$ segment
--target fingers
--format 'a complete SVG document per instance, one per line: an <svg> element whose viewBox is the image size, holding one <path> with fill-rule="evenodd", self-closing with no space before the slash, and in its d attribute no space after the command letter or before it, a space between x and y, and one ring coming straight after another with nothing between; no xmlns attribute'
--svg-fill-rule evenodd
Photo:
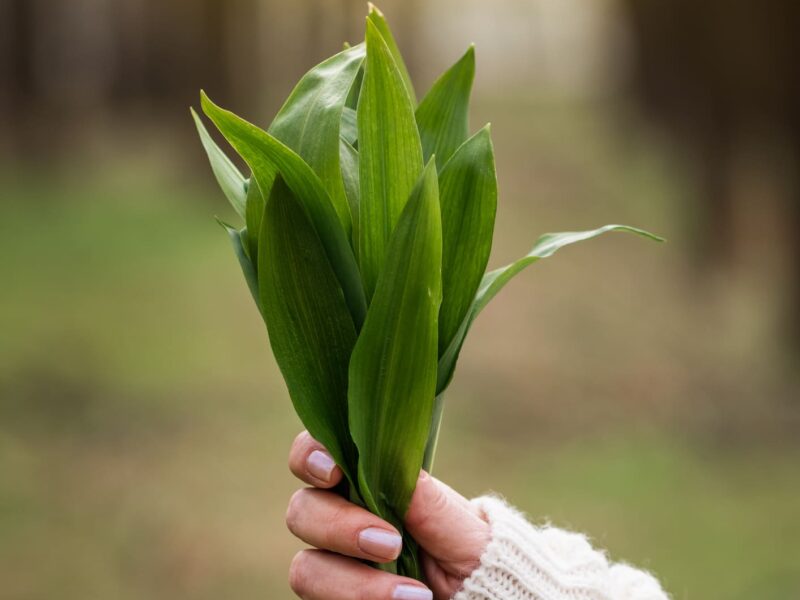
<svg viewBox="0 0 800 600"><path fill-rule="evenodd" d="M443 483L432 477L423 471L420 476L405 519L406 528L428 555L444 566L445 570L451 575L466 577L477 567L481 556L490 538L490 528L473 505L462 496Z"/></svg>
<svg viewBox="0 0 800 600"><path fill-rule="evenodd" d="M353 557L365 559L375 562L388 562L398 558L402 545L402 538L394 527L362 508L350 503L343 498L333 493L310 488L297 491L291 498L286 517L287 526L294 535L312 546Z"/></svg>
<svg viewBox="0 0 800 600"><path fill-rule="evenodd" d="M400 577L375 569L351 559L320 550L305 550L295 555L290 568L289 582L294 593L304 600L432 600L432 593L422 584L411 579Z"/></svg>
<svg viewBox="0 0 800 600"><path fill-rule="evenodd" d="M335 463L332 457L322 445L309 435L308 431L303 431L295 439L290 450L289 461L289 467L292 473L301 480L310 485L321 488L331 488L338 484L343 475L342 471Z"/></svg>
<svg viewBox="0 0 800 600"><path fill-rule="evenodd" d="M286 519L289 529L302 540L326 551L307 551L298 555L292 567L292 588L303 598L309 600L369 600L373 599L419 600L432 598L431 591L412 580L406 580L365 566L341 555L381 563L397 559L403 541L393 526L335 494L318 489L306 489L298 491L291 499ZM423 549L423 567L429 583L439 599L449 597L458 589L460 582L475 569L490 538L490 528L476 507L448 486L423 472L420 476L405 519L405 526ZM323 446L304 431L294 440L289 458L290 471L301 480L317 488L333 488L342 480L343 473Z"/></svg>

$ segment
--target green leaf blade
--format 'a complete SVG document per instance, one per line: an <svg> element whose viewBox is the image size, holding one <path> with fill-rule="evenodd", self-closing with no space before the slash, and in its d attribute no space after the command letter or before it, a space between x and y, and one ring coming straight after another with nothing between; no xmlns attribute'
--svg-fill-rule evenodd
<svg viewBox="0 0 800 600"><path fill-rule="evenodd" d="M265 199L269 194L272 184L271 180L266 194L262 193L261 188L255 177L251 177L247 184L246 207L245 217L247 233L247 244L246 248L249 256L254 265L257 269L258 245L258 239L265 206Z"/></svg>
<svg viewBox="0 0 800 600"><path fill-rule="evenodd" d="M435 164L431 163L426 169L407 204L395 231L384 270L381 274L368 315L352 356L349 374L350 430L359 452L359 482L369 509L400 526L418 478L429 431L436 381L438 311L441 299L441 225Z"/></svg>
<svg viewBox="0 0 800 600"><path fill-rule="evenodd" d="M377 29L384 40L401 75L405 89L413 105L416 105L416 95L411 77L393 34L384 15L371 1L368 5L369 9L368 20Z"/></svg>
<svg viewBox="0 0 800 600"><path fill-rule="evenodd" d="M356 330L337 279L326 256L325 250L305 212L280 176L275 182L267 202L259 241L259 294L273 352L287 385L296 412L312 436L325 446L354 484L358 456L349 433L347 394L348 363L356 340Z"/></svg>
<svg viewBox="0 0 800 600"><path fill-rule="evenodd" d="M659 242L664 242L663 238L641 229L625 225L609 224L594 230L575 232L550 233L542 235L528 254L507 266L500 268L486 274L481 283L473 310L476 316L512 278L528 266L544 258L552 256L560 249L569 245L589 240L610 232L623 232L632 233Z"/></svg>
<svg viewBox="0 0 800 600"><path fill-rule="evenodd" d="M442 216L443 256L442 260L443 298L439 319L439 351L442 355L456 334L472 303L489 259L492 243L497 200L497 183L493 151L488 125L460 146L440 174L440 201Z"/></svg>
<svg viewBox="0 0 800 600"><path fill-rule="evenodd" d="M350 109L355 110L357 106L363 79L363 63L362 63L351 88L346 101L345 106Z"/></svg>
<svg viewBox="0 0 800 600"><path fill-rule="evenodd" d="M231 205L239 216L244 219L246 210L246 183L245 179L237 168L219 147L210 135L195 110L190 108L191 114L196 126L200 138L209 160L212 171L221 189Z"/></svg>
<svg viewBox="0 0 800 600"><path fill-rule="evenodd" d="M468 120L469 101L475 72L475 63L474 46L470 47L461 59L457 62L437 80L418 106L416 114L423 150L423 155L425 162L434 154L440 170L469 135Z"/></svg>
<svg viewBox="0 0 800 600"><path fill-rule="evenodd" d="M364 79L358 105L359 164L360 182L358 256L367 299L371 297L384 261L392 232L422 170L422 151L411 102L404 88L402 78L386 43L372 21L368 19L366 35L367 54Z"/></svg>
<svg viewBox="0 0 800 600"><path fill-rule="evenodd" d="M303 76L271 124L268 132L297 153L318 175L330 197L346 233L350 235L351 219L340 170L339 155L339 139L343 113L348 96L365 56L364 43L345 50L322 62Z"/></svg>
<svg viewBox="0 0 800 600"><path fill-rule="evenodd" d="M345 107L345 108L342 114L341 129L341 137L345 139L347 142L355 147L358 138L357 121L357 114L355 109Z"/></svg>
<svg viewBox="0 0 800 600"><path fill-rule="evenodd" d="M359 181L359 154L351 144L342 136L340 139L340 161L346 196L350 207L351 215L353 216L352 231L353 250L358 256L359 222L359 200L360 196Z"/></svg>
<svg viewBox="0 0 800 600"><path fill-rule="evenodd" d="M257 274L254 264L245 250L248 236L246 229L238 230L230 225L221 220L217 219L218 223L226 230L252 297L258 307L260 307L260 303Z"/></svg>
<svg viewBox="0 0 800 600"><path fill-rule="evenodd" d="M444 391L450 382L462 347L466 336L472 323L478 315L506 284L525 268L544 258L550 257L561 248L576 243L589 240L610 232L629 232L661 243L664 239L642 229L628 226L611 224L592 230L577 232L568 232L545 234L540 237L529 252L525 256L506 266L487 273L483 278L470 309L461 324L458 331L439 360L437 393Z"/></svg>
<svg viewBox="0 0 800 600"><path fill-rule="evenodd" d="M287 185L303 207L320 239L343 290L347 303L357 327L359 329L366 313L366 302L357 264L348 239L329 197L317 175L299 156L271 135L216 105L203 92L201 99L203 110L251 168L261 190L271 189L276 173L280 172Z"/></svg>

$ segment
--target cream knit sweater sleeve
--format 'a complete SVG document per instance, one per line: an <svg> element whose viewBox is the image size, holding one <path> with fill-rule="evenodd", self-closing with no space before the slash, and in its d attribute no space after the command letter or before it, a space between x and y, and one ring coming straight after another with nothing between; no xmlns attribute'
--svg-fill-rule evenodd
<svg viewBox="0 0 800 600"><path fill-rule="evenodd" d="M592 548L584 536L551 527L536 528L520 513L496 497L485 496L474 500L491 526L492 538L482 556L478 567L463 584L452 600L667 600L667 596L659 584L650 574L622 564L609 564L604 554Z"/></svg>

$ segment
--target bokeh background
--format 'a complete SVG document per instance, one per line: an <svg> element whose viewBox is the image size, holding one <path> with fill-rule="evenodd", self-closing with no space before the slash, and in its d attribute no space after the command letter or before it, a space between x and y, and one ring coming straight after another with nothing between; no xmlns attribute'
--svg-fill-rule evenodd
<svg viewBox="0 0 800 600"><path fill-rule="evenodd" d="M652 569L677 600L793 599L800 597L800 179L799 4L790 2L611 0L383 0L421 92L474 41L479 58L471 126L493 122L501 194L491 267L522 255L539 234L623 221L667 236L666 246L618 235L569 249L529 269L502 293L476 322L450 390L436 473L468 496L495 489L535 518L586 532L613 557ZM290 441L300 428L225 235L212 216L234 219L213 179L187 113L201 87L238 113L266 126L301 74L347 41L360 41L367 7L359 0L0 0L0 598L7 600L290 598L285 572L298 545L282 526L285 502L296 485L284 465Z"/></svg>

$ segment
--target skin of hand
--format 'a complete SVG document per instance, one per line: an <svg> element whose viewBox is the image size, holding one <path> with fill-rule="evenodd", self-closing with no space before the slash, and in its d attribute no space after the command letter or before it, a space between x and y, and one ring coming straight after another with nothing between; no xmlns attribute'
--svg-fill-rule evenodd
<svg viewBox="0 0 800 600"><path fill-rule="evenodd" d="M360 559L381 563L391 561L398 557L402 543L400 535L392 525L329 490L342 479L342 472L325 449L306 432L301 432L293 442L289 458L290 471L301 480L314 487L299 489L290 499L286 517L287 526L294 535L315 548L299 552L292 561L289 574L289 583L296 595L305 600L448 600L477 566L490 537L489 526L477 509L469 501L446 485L422 471L405 519L406 530L420 543L422 564L428 587L417 581L384 572L364 564Z"/></svg>

